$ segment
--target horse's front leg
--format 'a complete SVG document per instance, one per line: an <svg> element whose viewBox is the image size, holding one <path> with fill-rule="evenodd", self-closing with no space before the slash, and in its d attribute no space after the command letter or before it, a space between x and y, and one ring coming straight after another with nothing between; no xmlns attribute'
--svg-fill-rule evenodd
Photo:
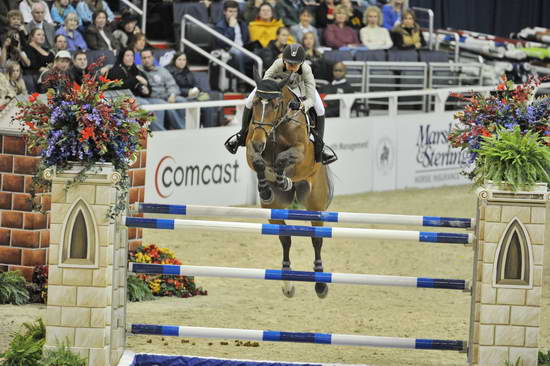
<svg viewBox="0 0 550 366"><path fill-rule="evenodd" d="M253 160L253 167L256 172L258 181L258 191L261 199L264 204L269 204L273 202L274 196L273 192L269 186L265 173L266 165L262 158L259 156Z"/></svg>
<svg viewBox="0 0 550 366"><path fill-rule="evenodd" d="M295 164L302 159L304 155L302 146L294 146L278 154L275 161L274 165L274 169L276 176L276 182L279 188L283 191L289 191L293 186L292 180L285 175L285 170L289 167Z"/></svg>

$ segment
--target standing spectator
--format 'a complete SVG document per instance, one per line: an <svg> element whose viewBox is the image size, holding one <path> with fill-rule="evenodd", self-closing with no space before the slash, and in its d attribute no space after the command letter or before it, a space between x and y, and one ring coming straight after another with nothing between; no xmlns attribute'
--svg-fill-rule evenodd
<svg viewBox="0 0 550 366"><path fill-rule="evenodd" d="M22 74L21 67L18 62L8 61L5 68L7 72L3 73L0 73L0 105L6 104L10 100L16 96L28 93L24 82L22 78Z"/></svg>
<svg viewBox="0 0 550 366"><path fill-rule="evenodd" d="M45 1L41 0L22 0L19 4L19 9L22 15L24 23L28 23L32 21L32 7L34 3L41 3L44 8L44 15L43 19L48 23L53 24L53 21L49 9L48 5Z"/></svg>
<svg viewBox="0 0 550 366"><path fill-rule="evenodd" d="M354 92L353 88L350 83L346 79L346 75L347 69L344 63L338 62L333 65L332 71L332 80L330 84L322 88L322 92L326 94L346 94ZM331 100L326 102L326 110L325 115L328 117L339 117L340 100Z"/></svg>
<svg viewBox="0 0 550 366"><path fill-rule="evenodd" d="M348 18L348 13L346 8L341 5L337 5L335 12L335 23L328 25L324 33L324 39L327 46L337 49L341 47L355 47L360 44L357 33L353 28L346 25Z"/></svg>
<svg viewBox="0 0 550 366"><path fill-rule="evenodd" d="M179 52L174 55L171 63L166 68L174 78L181 92L181 95L189 100L205 101L210 99L210 95L205 91L199 89L199 84L193 74L189 69L187 62L187 56L183 53ZM215 127L219 125L216 117L217 113L217 108L201 108L201 125L204 127Z"/></svg>
<svg viewBox="0 0 550 366"><path fill-rule="evenodd" d="M117 25L117 28L113 32L114 38L118 40L122 48L127 48L130 40L137 34L141 33L140 29L137 25L139 20L138 16L127 11L122 17Z"/></svg>
<svg viewBox="0 0 550 366"><path fill-rule="evenodd" d="M46 39L45 47L52 48L54 45L54 39L56 30L54 25L50 23L46 23L44 20L45 13L44 6L43 2L37 2L33 3L31 12L32 16L32 20L26 24L25 28L27 33L30 33L31 30L35 28L40 28L44 31Z"/></svg>
<svg viewBox="0 0 550 366"><path fill-rule="evenodd" d="M55 36L54 41L54 47L51 48L52 52L53 53L57 55L58 52L64 50L68 50L68 45L67 38L63 35L59 34Z"/></svg>
<svg viewBox="0 0 550 366"><path fill-rule="evenodd" d="M402 22L393 29L391 34L393 39L393 42L398 49L419 49L427 45L421 30L420 26L416 23L414 13L410 10L404 10L403 15Z"/></svg>
<svg viewBox="0 0 550 366"><path fill-rule="evenodd" d="M404 10L404 0L391 0L388 4L384 5L382 9L383 17L383 27L390 31L401 21L402 14Z"/></svg>
<svg viewBox="0 0 550 366"><path fill-rule="evenodd" d="M250 40L253 41L258 41L263 48L267 47L270 41L276 39L276 34L278 29L283 26L282 21L274 18L273 11L273 7L268 3L263 3L260 7L257 20L253 21L249 24Z"/></svg>
<svg viewBox="0 0 550 366"><path fill-rule="evenodd" d="M305 33L310 32L314 35L316 45L319 45L319 42L317 33L317 29L312 25L313 17L312 13L305 7L300 13L299 18L299 23L294 25L290 27L290 33L297 42L301 43Z"/></svg>
<svg viewBox="0 0 550 366"><path fill-rule="evenodd" d="M54 54L49 51L45 46L45 38L44 31L39 28L34 28L30 33L29 38L29 42L25 50L26 53L30 61L30 65L25 69L25 73L32 76L34 82L36 82L41 73L47 70L49 64L54 61Z"/></svg>
<svg viewBox="0 0 550 366"><path fill-rule="evenodd" d="M217 31L234 42L239 46L243 46L249 43L249 33L247 24L238 20L238 14L239 4L233 0L229 0L224 3L224 19L218 22L215 26L216 31ZM220 42L217 46L226 50L230 53L232 57L230 63L237 67L241 73L245 73L246 67L247 56L235 47L230 47L225 43Z"/></svg>
<svg viewBox="0 0 550 366"><path fill-rule="evenodd" d="M317 9L316 20L315 24L317 28L322 29L326 28L330 24L334 23L335 15L334 16L335 6L335 0L321 0L321 1Z"/></svg>
<svg viewBox="0 0 550 366"><path fill-rule="evenodd" d="M84 36L89 49L94 50L108 50L115 51L120 48L119 40L115 39L111 31L107 27L107 13L103 10L99 10L94 13L92 18L93 24L87 27Z"/></svg>
<svg viewBox="0 0 550 366"><path fill-rule="evenodd" d="M70 13L66 15L64 21L64 25L57 30L56 34L65 36L68 44L68 50L73 52L80 49L86 51L88 47L84 38L81 33L77 30L78 26L78 21L79 19L77 13Z"/></svg>
<svg viewBox="0 0 550 366"><path fill-rule="evenodd" d="M304 48L305 52L305 63L309 64L316 79L329 80L329 73L327 70L327 62L323 59L322 54L317 48L318 44L313 32L306 32L303 37L302 44Z"/></svg>
<svg viewBox="0 0 550 366"><path fill-rule="evenodd" d="M372 50L379 49L388 49L394 46L389 33L386 28L381 27L382 23L381 13L378 7L372 6L366 9L364 16L367 25L360 30L360 38L363 45Z"/></svg>
<svg viewBox="0 0 550 366"><path fill-rule="evenodd" d="M347 25L356 30L358 30L362 28L364 24L363 23L363 19L362 21L363 15L362 16L361 11L354 7L352 1L350 0L340 0L340 5L342 5L347 11L348 18Z"/></svg>
<svg viewBox="0 0 550 366"><path fill-rule="evenodd" d="M65 50L61 50L56 54L53 66L47 68L40 76L38 82L38 89L40 93L46 93L49 88L54 88L58 86L58 82L65 77L65 80L70 80L69 70L71 66L71 56L69 52Z"/></svg>
<svg viewBox="0 0 550 366"><path fill-rule="evenodd" d="M55 0L55 1L51 9L51 15L53 20L56 24L61 25L65 23L65 19L67 15L73 13L77 15L76 9L70 4L70 0ZM82 21L78 17L78 25L80 26Z"/></svg>
<svg viewBox="0 0 550 366"><path fill-rule="evenodd" d="M150 49L146 49L141 52L142 68L149 82L151 93L148 101L152 104L160 104L182 102L186 102L185 98L181 97L181 92L176 82L170 73L165 68L155 66L153 53ZM185 110L181 109L177 110L169 108L166 112L166 121L159 121L159 127L166 129L185 129ZM166 123L168 121L168 127Z"/></svg>
<svg viewBox="0 0 550 366"><path fill-rule="evenodd" d="M93 23L94 14L99 11L104 11L107 17L108 22L112 22L114 18L114 15L106 1L100 0L80 0L77 5L76 10L78 15L81 20L84 27Z"/></svg>
<svg viewBox="0 0 550 366"><path fill-rule="evenodd" d="M0 55L0 66L4 65L8 61L16 62L25 66L26 67L30 66L30 61L27 55L23 49L23 45L20 39L20 32L13 30L7 32L5 41L2 45L2 49Z"/></svg>
<svg viewBox="0 0 550 366"><path fill-rule="evenodd" d="M306 8L302 0L278 0L275 7L275 11L277 15L283 22L286 27L290 27L295 25L299 23L299 14Z"/></svg>
<svg viewBox="0 0 550 366"><path fill-rule="evenodd" d="M73 63L69 71L70 76L71 80L75 82L79 85L82 85L83 78L85 73L87 72L87 68L88 64L86 53L82 50L76 50L73 55Z"/></svg>

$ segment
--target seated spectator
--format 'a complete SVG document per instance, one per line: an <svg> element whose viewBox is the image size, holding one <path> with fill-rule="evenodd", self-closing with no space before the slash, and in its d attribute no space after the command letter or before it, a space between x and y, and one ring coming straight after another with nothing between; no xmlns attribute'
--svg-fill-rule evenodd
<svg viewBox="0 0 550 366"><path fill-rule="evenodd" d="M348 18L348 13L346 8L341 5L337 5L335 12L335 20L334 24L329 24L325 30L324 35L324 40L326 45L335 49L338 49L342 47L356 47L360 44L356 30L346 25Z"/></svg>
<svg viewBox="0 0 550 366"><path fill-rule="evenodd" d="M145 48L147 44L146 38L145 34L142 33L138 33L130 40L128 48L132 49L134 52L134 61L136 65L141 65L141 53ZM159 66L158 60L154 59L154 64L155 66Z"/></svg>
<svg viewBox="0 0 550 366"><path fill-rule="evenodd" d="M69 70L71 66L71 56L69 52L65 50L61 50L56 54L53 66L48 67L40 76L38 80L38 91L41 93L46 93L49 88L57 88L59 81L66 81L70 80Z"/></svg>
<svg viewBox="0 0 550 366"><path fill-rule="evenodd" d="M284 25L281 20L274 18L273 11L273 7L268 3L263 3L260 7L257 20L252 21L249 25L250 41L258 41L263 48L267 47L270 41L276 39L276 34L278 29Z"/></svg>
<svg viewBox="0 0 550 366"><path fill-rule="evenodd" d="M335 18L334 13L336 5L335 4L335 0L321 0L321 1L317 9L315 24L316 28L322 29L326 28L329 24L333 24Z"/></svg>
<svg viewBox="0 0 550 366"><path fill-rule="evenodd" d="M315 37L313 32L306 32L303 37L302 45L303 45L305 52L305 63L309 64L316 79L329 80L329 74L327 71L327 62L323 58L322 53L317 49L317 45Z"/></svg>
<svg viewBox="0 0 550 366"><path fill-rule="evenodd" d="M380 26L382 23L381 13L378 7L374 6L367 8L364 15L367 25L360 30L360 38L363 45L372 50L381 49L390 49L393 45L390 35L387 29Z"/></svg>
<svg viewBox="0 0 550 366"><path fill-rule="evenodd" d="M260 7L265 1L266 0L248 0L245 6L243 13L243 20L248 24L253 21L257 19ZM276 3L277 5L277 0L268 0L267 2L275 9Z"/></svg>
<svg viewBox="0 0 550 366"><path fill-rule="evenodd" d="M0 105L5 104L18 95L27 94L27 90L24 82L22 78L22 74L21 67L17 62L8 61L5 68L6 72L4 73L0 73Z"/></svg>
<svg viewBox="0 0 550 366"><path fill-rule="evenodd" d="M54 54L45 47L45 38L44 31L39 28L35 28L30 32L28 40L29 40L25 52L31 63L24 70L25 74L32 76L33 80L36 82L40 74L47 70L49 65L54 61Z"/></svg>
<svg viewBox="0 0 550 366"><path fill-rule="evenodd" d="M141 52L142 68L149 82L149 86L151 93L147 99L150 104L160 104L182 102L188 101L181 96L181 91L173 77L165 68L161 67L155 66L153 53L151 49L146 49ZM174 129L181 129L185 128L185 110L181 109L176 110L172 109L165 110L166 118L150 128L157 130Z"/></svg>
<svg viewBox="0 0 550 366"><path fill-rule="evenodd" d="M73 57L73 61L72 65L69 70L69 74L72 81L73 81L79 85L82 85L84 75L87 71L88 64L87 57L85 51L79 49L74 52Z"/></svg>
<svg viewBox="0 0 550 366"><path fill-rule="evenodd" d="M7 36L10 31L16 32L19 34L18 41L21 42L21 46L26 46L27 42L27 32L23 23L23 18L21 12L18 10L10 10L7 15L8 21L8 26L4 30L3 34L0 35L1 36L2 44L7 38Z"/></svg>
<svg viewBox="0 0 550 366"><path fill-rule="evenodd" d="M114 38L113 34L107 27L107 13L103 10L98 10L93 15L92 19L93 23L87 27L84 35L86 43L90 50L110 50L114 52L121 47L118 40Z"/></svg>
<svg viewBox="0 0 550 366"><path fill-rule="evenodd" d="M307 9L303 9L300 14L299 19L299 23L294 25L290 27L290 33L297 42L301 43L304 35L307 32L311 32L314 36L316 45L319 45L319 42L317 34L317 29L311 24L313 20L313 16L311 12Z"/></svg>
<svg viewBox="0 0 550 366"><path fill-rule="evenodd" d="M293 39L290 37L290 33L287 27L280 27L276 33L276 39L269 42L268 47L262 50L266 50L265 54L261 54L264 62L264 65L267 69L277 58L281 57L284 47L288 44L295 43Z"/></svg>
<svg viewBox="0 0 550 366"><path fill-rule="evenodd" d="M170 64L166 68L174 78L181 92L181 95L190 101L205 101L211 99L209 94L203 90L200 90L199 85L193 74L189 69L187 62L187 57L185 53L178 52L174 56ZM218 122L216 118L217 111L216 108L201 108L201 125L204 127L214 127L218 126Z"/></svg>
<svg viewBox="0 0 550 366"><path fill-rule="evenodd" d="M332 80L329 85L325 86L321 88L322 92L326 94L345 94L354 92L353 88L350 83L346 79L346 75L347 69L344 63L338 62L333 65L332 71ZM326 113L325 111L327 117L339 117L340 100L331 100L329 101L325 101L326 105Z"/></svg>
<svg viewBox="0 0 550 366"><path fill-rule="evenodd" d="M137 15L127 12L122 17L118 23L116 28L113 32L114 39L117 39L122 48L127 48L130 40L137 34L141 32L139 27L137 26L139 19Z"/></svg>
<svg viewBox="0 0 550 366"><path fill-rule="evenodd" d="M74 13L78 16L76 10L70 2L70 0L56 0L52 6L51 11L51 15L54 22L59 25L63 25L65 23L65 19L68 14ZM81 23L80 18L76 18L78 19L78 24L80 27Z"/></svg>
<svg viewBox="0 0 550 366"><path fill-rule="evenodd" d="M392 30L391 35L395 46L400 49L419 49L427 45L423 35L420 26L416 23L414 13L407 9L403 14L402 22Z"/></svg>
<svg viewBox="0 0 550 366"><path fill-rule="evenodd" d="M32 7L34 3L41 3L44 8L44 21L53 25L53 21L50 13L48 4L42 0L22 0L19 4L19 9L22 15L24 23L28 23L32 21Z"/></svg>
<svg viewBox="0 0 550 366"><path fill-rule="evenodd" d="M0 55L0 66L5 65L7 61L15 62L26 67L30 66L30 60L25 52L23 48L23 44L20 40L20 32L13 30L7 32L5 41L2 45L2 49Z"/></svg>
<svg viewBox="0 0 550 366"><path fill-rule="evenodd" d="M94 14L99 11L103 11L106 15L108 23L114 21L114 15L109 6L107 2L102 0L80 0L77 5L76 10L78 15L81 20L83 25L87 26L94 23Z"/></svg>
<svg viewBox="0 0 550 366"><path fill-rule="evenodd" d="M115 87L118 89L129 89L134 95L140 99L144 97L149 97L151 93L148 80L144 72L138 69L134 62L134 51L128 48L127 48L120 52L114 65L110 70L108 74L108 79L115 80L115 79L120 80L124 83L119 87Z"/></svg>
<svg viewBox="0 0 550 366"><path fill-rule="evenodd" d="M215 26L215 30L240 46L246 46L249 42L249 33L247 24L238 20L238 14L239 6L238 2L232 0L224 1L224 19L218 22ZM247 56L235 47L230 47L224 42L219 42L216 46L229 52L231 56L230 64L238 69L242 73L246 73L246 64L249 56Z"/></svg>
<svg viewBox="0 0 550 366"><path fill-rule="evenodd" d="M68 44L67 39L64 35L60 34L59 34L55 36L54 41L54 47L51 49L52 53L56 54L60 51L64 50L68 50Z"/></svg>
<svg viewBox="0 0 550 366"><path fill-rule="evenodd" d="M88 48L87 44L82 35L77 29L78 27L78 15L75 13L70 13L66 15L64 21L64 25L57 30L56 34L65 36L67 41L69 51L73 52L77 50L87 50Z"/></svg>
<svg viewBox="0 0 550 366"><path fill-rule="evenodd" d="M299 14L305 9L305 5L302 0L278 0L275 6L275 11L278 18L280 18L286 27L290 27L295 25L299 23Z"/></svg>
<svg viewBox="0 0 550 366"><path fill-rule="evenodd" d="M390 31L397 25L401 22L402 14L404 10L404 0L391 0L388 4L384 5L382 9L383 17L383 27Z"/></svg>
<svg viewBox="0 0 550 366"><path fill-rule="evenodd" d="M361 11L353 6L352 0L340 0L340 5L342 5L347 11L348 18L347 25L354 29L358 31L360 29L364 26L363 20L363 16L361 13Z"/></svg>
<svg viewBox="0 0 550 366"><path fill-rule="evenodd" d="M56 30L54 24L45 22L44 20L45 10L43 2L36 2L32 4L32 9L31 14L33 19L25 25L27 35L33 28L41 28L44 32L46 37L46 41L45 46L48 48L52 48L54 45L54 38Z"/></svg>

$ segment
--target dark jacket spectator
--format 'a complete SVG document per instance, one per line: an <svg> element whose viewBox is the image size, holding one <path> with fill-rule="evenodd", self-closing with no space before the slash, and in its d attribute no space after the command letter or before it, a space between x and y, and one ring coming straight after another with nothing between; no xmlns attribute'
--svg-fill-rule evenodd
<svg viewBox="0 0 550 366"><path fill-rule="evenodd" d="M83 80L84 74L88 71L87 69L88 63L86 53L82 50L77 50L73 55L73 63L69 70L70 78L79 85L81 85Z"/></svg>
<svg viewBox="0 0 550 366"><path fill-rule="evenodd" d="M305 7L304 3L300 0L278 0L278 1L275 7L275 10L278 16L283 22L285 26L290 27L299 23L299 15Z"/></svg>
<svg viewBox="0 0 550 366"><path fill-rule="evenodd" d="M334 23L335 0L322 0L317 9L315 20L315 26L320 29L325 28L330 24Z"/></svg>
<svg viewBox="0 0 550 366"><path fill-rule="evenodd" d="M123 84L115 89L129 89L135 96L142 97L147 97L150 95L150 91L146 75L140 70L138 68L134 62L134 54L133 50L126 48L118 54L117 60L114 66L110 70L107 77L112 80L117 79L121 80Z"/></svg>
<svg viewBox="0 0 550 366"><path fill-rule="evenodd" d="M224 19L219 21L215 26L215 30L236 43L236 36L237 28L240 33L240 37L242 45L246 45L250 41L249 34L248 25L244 22L238 20L236 13L234 17L232 13L228 15L228 10L234 8L224 9ZM228 50L231 48L227 43L223 42L217 41L216 47ZM231 22L233 24L228 24ZM233 21L233 17L235 20Z"/></svg>
<svg viewBox="0 0 550 366"><path fill-rule="evenodd" d="M37 76L47 69L48 65L54 61L54 54L49 51L48 49L44 48L45 38L44 32L39 28L34 28L29 35L29 43L24 51L30 60L30 65L25 70L25 74L29 74Z"/></svg>
<svg viewBox="0 0 550 366"><path fill-rule="evenodd" d="M341 62L337 62L333 67L332 71L333 75L333 79L330 84L321 88L321 92L325 94L344 94L353 93L354 90L350 83L346 79L346 66ZM326 117L338 117L339 115L340 102L336 100L325 101L326 105Z"/></svg>
<svg viewBox="0 0 550 366"><path fill-rule="evenodd" d="M121 18L113 32L113 36L118 40L122 48L127 48L130 42L135 34L141 33L140 29L137 25L139 21L139 16L131 13L127 12Z"/></svg>
<svg viewBox="0 0 550 366"><path fill-rule="evenodd" d="M391 34L393 42L396 47L400 49L419 49L426 46L426 42L424 38L421 30L418 24L416 23L413 12L407 9L403 14L402 23L397 26L392 30Z"/></svg>
<svg viewBox="0 0 550 366"><path fill-rule="evenodd" d="M87 46L92 50L110 50L114 51L120 48L120 43L113 35L111 31L106 27L107 23L107 15L103 9L93 14L93 24L88 27L85 32L85 38Z"/></svg>

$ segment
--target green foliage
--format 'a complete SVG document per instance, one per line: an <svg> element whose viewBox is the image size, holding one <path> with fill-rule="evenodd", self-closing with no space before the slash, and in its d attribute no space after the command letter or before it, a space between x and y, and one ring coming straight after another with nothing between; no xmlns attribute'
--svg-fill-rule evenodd
<svg viewBox="0 0 550 366"><path fill-rule="evenodd" d="M68 345L64 342L65 343L58 344L55 349L46 351L43 356L42 360L37 364L40 366L86 366L86 360L71 351Z"/></svg>
<svg viewBox="0 0 550 366"><path fill-rule="evenodd" d="M26 281L24 277L17 271L9 271L0 273L0 304L11 304L20 305L25 304L29 302L29 295L28 291L26 287Z"/></svg>
<svg viewBox="0 0 550 366"><path fill-rule="evenodd" d="M153 300L154 297L149 286L146 282L134 275L129 275L127 279L127 292L129 301L134 302L144 301L149 300Z"/></svg>
<svg viewBox="0 0 550 366"><path fill-rule="evenodd" d="M14 334L8 349L3 353L0 356L3 360L0 366L38 366L38 363L42 356L42 348L45 342L45 326L40 318L36 323L31 324L27 323L22 324L26 332L22 334Z"/></svg>
<svg viewBox="0 0 550 366"><path fill-rule="evenodd" d="M486 180L490 180L497 184L507 183L511 185L514 190L531 188L536 182L550 183L550 147L544 145L536 132L529 131L522 135L519 126L510 131L500 127L497 133L483 137L480 147L477 151L478 155L477 165L473 173L477 184L482 185Z"/></svg>
<svg viewBox="0 0 550 366"><path fill-rule="evenodd" d="M550 366L550 350L548 350L547 353L542 352L544 351L539 351L538 356L538 365L541 366Z"/></svg>
<svg viewBox="0 0 550 366"><path fill-rule="evenodd" d="M505 362L504 366L523 366L523 362L519 356L518 358L515 363L514 363L510 361L505 361Z"/></svg>

